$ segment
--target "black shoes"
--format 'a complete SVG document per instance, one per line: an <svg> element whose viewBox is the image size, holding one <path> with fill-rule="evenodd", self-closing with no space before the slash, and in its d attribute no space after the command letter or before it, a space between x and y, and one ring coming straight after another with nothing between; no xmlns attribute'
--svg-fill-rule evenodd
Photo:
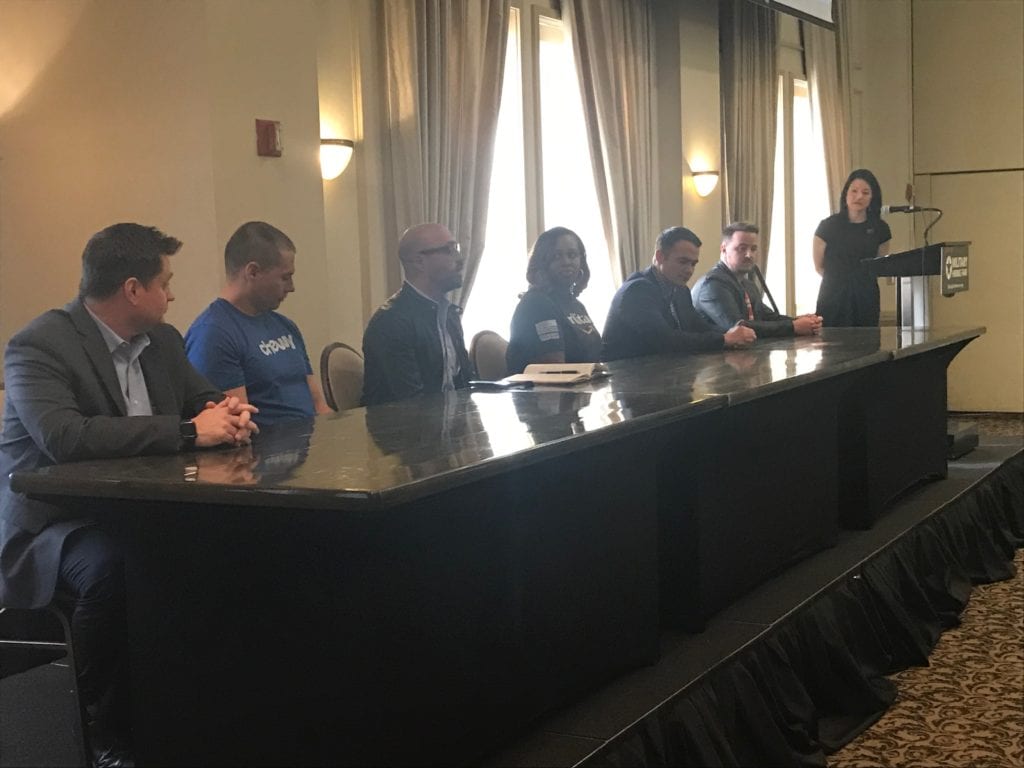
<svg viewBox="0 0 1024 768"><path fill-rule="evenodd" d="M109 748L98 753L93 749L92 762L93 768L135 768L135 763L134 758L127 749Z"/></svg>
<svg viewBox="0 0 1024 768"><path fill-rule="evenodd" d="M93 768L134 768L135 764L134 756L129 746L129 740L119 733L119 729L111 723L113 719L107 702L85 706L85 735Z"/></svg>

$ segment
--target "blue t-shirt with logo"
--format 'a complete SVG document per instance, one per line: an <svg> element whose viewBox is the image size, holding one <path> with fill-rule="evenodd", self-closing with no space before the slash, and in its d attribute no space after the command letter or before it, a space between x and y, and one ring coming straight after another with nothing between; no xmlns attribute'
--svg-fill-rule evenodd
<svg viewBox="0 0 1024 768"><path fill-rule="evenodd" d="M257 423L267 424L294 418L307 418L316 414L307 379L312 370L301 333L295 323L277 312L270 311L254 316L246 315L223 298L218 298L195 319L185 336L186 353L192 365L223 391L245 385L249 402L259 408Z"/></svg>

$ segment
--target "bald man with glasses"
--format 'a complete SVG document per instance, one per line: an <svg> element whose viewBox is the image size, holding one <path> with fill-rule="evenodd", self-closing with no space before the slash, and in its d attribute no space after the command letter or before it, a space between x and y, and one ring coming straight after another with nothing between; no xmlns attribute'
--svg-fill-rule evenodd
<svg viewBox="0 0 1024 768"><path fill-rule="evenodd" d="M431 223L414 226L404 233L399 244L399 255L405 278L402 288L374 313L364 333L363 348L365 363L362 405L372 405L412 397L421 393L444 392L466 387L474 375L465 345L461 319L461 309L447 300L447 294L462 285L464 263L459 244L445 226Z"/></svg>

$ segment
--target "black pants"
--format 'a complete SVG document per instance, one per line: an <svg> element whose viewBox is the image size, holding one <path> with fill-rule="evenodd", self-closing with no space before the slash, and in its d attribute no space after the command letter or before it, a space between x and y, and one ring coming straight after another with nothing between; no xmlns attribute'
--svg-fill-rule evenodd
<svg viewBox="0 0 1024 768"><path fill-rule="evenodd" d="M127 698L128 694L124 563L116 542L106 533L95 525L74 530L64 541L60 566L60 585L72 597L71 631L78 676L79 699L89 718L95 719L105 732L122 737L128 736Z"/></svg>

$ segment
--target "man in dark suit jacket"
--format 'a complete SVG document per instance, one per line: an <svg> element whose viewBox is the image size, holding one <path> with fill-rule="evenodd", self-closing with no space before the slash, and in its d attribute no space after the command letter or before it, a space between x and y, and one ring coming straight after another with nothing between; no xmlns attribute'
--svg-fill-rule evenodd
<svg viewBox="0 0 1024 768"><path fill-rule="evenodd" d="M161 321L171 299L169 258L182 244L151 227L118 223L92 236L84 251L80 297L62 309L46 312L13 337L5 350L4 370L6 392L0 464L0 605L29 608L47 605L58 589L73 601L71 624L80 699L89 718L87 737L97 766L131 765L124 708L124 579L121 555L114 541L91 519L88 508L67 509L12 492L9 474L65 462L174 452L217 445L247 443L256 426L249 420L255 409L223 396L186 362L181 334Z"/></svg>
<svg viewBox="0 0 1024 768"><path fill-rule="evenodd" d="M407 230L400 241L399 254L405 276L403 287L373 314L363 336L364 369L363 406L408 398L420 393L444 392L466 387L474 375L465 346L459 307L447 301L446 294L462 285L463 262L459 245L447 228L439 224L421 224Z"/></svg>
<svg viewBox="0 0 1024 768"><path fill-rule="evenodd" d="M602 336L603 342L602 360L611 360L663 353L691 353L743 346L752 343L757 336L751 329L738 326L721 332L696 315L687 285L699 257L700 240L689 228L673 227L660 233L651 268L630 275L613 297Z"/></svg>
<svg viewBox="0 0 1024 768"><path fill-rule="evenodd" d="M739 321L753 329L759 337L805 335L811 335L820 331L822 317L810 314L791 317L779 313L763 304L761 292L748 277L754 268L759 246L759 228L755 225L743 222L733 222L723 229L720 261L695 284L692 293L694 307L702 317L720 330L727 330Z"/></svg>

